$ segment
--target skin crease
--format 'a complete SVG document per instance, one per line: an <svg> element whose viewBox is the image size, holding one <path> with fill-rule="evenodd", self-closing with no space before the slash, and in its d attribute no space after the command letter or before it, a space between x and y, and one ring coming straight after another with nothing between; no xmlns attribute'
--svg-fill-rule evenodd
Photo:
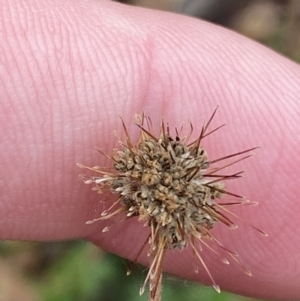
<svg viewBox="0 0 300 301"><path fill-rule="evenodd" d="M107 250L128 258L133 259L146 238L147 229L133 220L117 225L107 233L101 233L102 228L113 221L85 225L86 221L97 217L102 213L104 195L100 197L78 179L78 174L83 173L75 164L108 166L109 161L92 150L96 146L106 153L110 153L117 141L114 130L124 137L119 116L121 115L133 140L138 137L138 130L134 125L134 114L146 111L157 130L162 116L173 126L180 126L182 121L192 120L194 127L194 138L200 132L202 124L208 120L216 106L220 106L211 128L224 123L228 125L206 139L204 145L212 159L259 145L256 155L232 167L228 172L246 170L244 178L226 183L230 191L247 196L250 200L259 202L259 206L239 208L233 212L270 234L267 238L240 222L238 230L230 230L220 224L212 232L225 246L237 252L242 263L253 272L253 277L246 276L234 263L228 266L222 264L219 257L204 248L203 256L217 283L224 289L249 296L276 300L300 300L300 242L299 197L300 137L298 128L300 84L300 69L298 65L262 46L228 30L188 17L126 6L107 1L39 1L1 0L0 109L1 130L0 157L0 238L6 239L43 241L82 238L92 241ZM211 283L202 267L196 275L193 270L193 259L190 250L168 252L164 271L200 282ZM148 259L144 251L138 261L147 265Z"/></svg>

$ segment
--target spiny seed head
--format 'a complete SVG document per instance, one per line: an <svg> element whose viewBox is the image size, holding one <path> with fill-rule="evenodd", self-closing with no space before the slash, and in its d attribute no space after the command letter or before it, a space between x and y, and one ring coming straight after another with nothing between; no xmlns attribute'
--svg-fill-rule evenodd
<svg viewBox="0 0 300 301"><path fill-rule="evenodd" d="M182 249L190 244L195 256L201 263L210 277L217 292L219 290L195 246L197 241L207 245L203 240L208 236L219 247L224 248L222 244L212 236L210 231L218 221L232 228L237 226L222 212L233 214L225 207L231 205L250 204L239 196L226 191L223 181L240 177L240 173L229 175L221 175L217 173L226 167L246 158L245 157L220 167L211 168L213 163L220 161L252 151L251 149L227 156L214 161L210 161L206 152L201 145L202 139L214 131L207 133L208 127L216 111L205 126L204 125L198 139L189 143L190 134L180 139L177 128L175 138L170 135L169 126L162 121L159 135L155 136L152 132L151 120L143 114L137 117L138 121L137 125L140 129L140 137L137 144L133 144L123 122L126 138L126 143L120 142L121 148L110 157L116 170L112 173L108 173L98 167L90 168L80 164L80 166L94 171L102 175L98 177L82 178L86 184L94 184L93 189L101 193L106 189L119 196L117 201L97 219L90 222L107 219L114 215L122 212L126 212L126 218L136 217L150 228L150 233L147 239L149 243L149 253L152 257L152 262L141 292L145 290L145 285L150 281L150 300L160 300L160 287L163 258L166 250L177 248ZM225 204L218 201L225 193L239 199L234 202ZM228 250L229 256L239 263L235 253ZM111 208L120 203L120 208L111 212ZM105 232L109 231L109 227L105 227ZM229 263L226 257L223 262ZM191 132L193 128L191 124Z"/></svg>
<svg viewBox="0 0 300 301"><path fill-rule="evenodd" d="M225 186L219 182L208 185L204 174L210 164L203 148L193 144L189 146L181 142L179 138L173 140L168 133L161 132L158 138L154 138L143 132L142 137L136 146L126 147L113 156L114 166L117 172L117 176L110 179L108 184L113 192L122 196L122 202L129 215L139 216L139 220L147 222L157 228L157 236L164 236L167 249L182 248L186 246L190 235L194 232L200 232L205 235L206 231L212 228L218 219L206 211L205 206L213 207L215 198L222 197L220 192Z"/></svg>

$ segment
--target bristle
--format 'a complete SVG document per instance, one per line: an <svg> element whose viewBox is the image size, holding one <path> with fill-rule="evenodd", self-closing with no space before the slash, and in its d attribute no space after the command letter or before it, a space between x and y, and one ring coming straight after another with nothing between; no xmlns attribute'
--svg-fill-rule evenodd
<svg viewBox="0 0 300 301"><path fill-rule="evenodd" d="M110 229L110 227L106 226L106 227L102 229L103 234L104 233L109 231Z"/></svg>
<svg viewBox="0 0 300 301"><path fill-rule="evenodd" d="M229 265L230 263L227 258L223 258L222 261L223 263Z"/></svg>
<svg viewBox="0 0 300 301"><path fill-rule="evenodd" d="M99 220L101 220L101 217L100 219L96 219L87 221L85 224L90 225L88 224L93 224L95 222Z"/></svg>
<svg viewBox="0 0 300 301"><path fill-rule="evenodd" d="M107 209L106 211L105 209L101 214L101 216L106 216L108 213Z"/></svg>
<svg viewBox="0 0 300 301"><path fill-rule="evenodd" d="M213 133L217 131L226 125L224 124L221 125L214 129L202 136L204 137L201 138L205 138Z"/></svg>
<svg viewBox="0 0 300 301"><path fill-rule="evenodd" d="M234 157L238 156L245 153L250 152L256 149L257 149L257 147L253 147L255 148L252 148L242 151L232 154L219 158L215 160L212 160L211 163L212 164L216 163L220 161L228 159Z"/></svg>
<svg viewBox="0 0 300 301"><path fill-rule="evenodd" d="M242 219L238 216L232 212L222 206L223 205L218 204L215 206L217 206L224 211L229 214L233 216L237 219L241 221L245 224L246 224L257 231L261 234L267 237L269 235L266 232L258 228L252 224L247 221L246 221Z"/></svg>
<svg viewBox="0 0 300 301"><path fill-rule="evenodd" d="M217 284L216 285L215 281L208 268L204 261L195 247L193 241L191 242L191 246L195 255L200 262L203 267L208 275L213 284L213 287L218 291L216 288L219 288ZM220 293L220 288L219 291Z"/></svg>
<svg viewBox="0 0 300 301"><path fill-rule="evenodd" d="M251 277L252 276L252 272L249 270L245 270L245 273L249 276Z"/></svg>
<svg viewBox="0 0 300 301"><path fill-rule="evenodd" d="M129 276L132 272L132 270L128 269L126 275Z"/></svg>
<svg viewBox="0 0 300 301"><path fill-rule="evenodd" d="M139 295L142 295L143 294L145 290L145 286L142 286L139 291Z"/></svg>
<svg viewBox="0 0 300 301"><path fill-rule="evenodd" d="M215 290L219 293L221 293L221 290L219 286L217 285L212 285Z"/></svg>

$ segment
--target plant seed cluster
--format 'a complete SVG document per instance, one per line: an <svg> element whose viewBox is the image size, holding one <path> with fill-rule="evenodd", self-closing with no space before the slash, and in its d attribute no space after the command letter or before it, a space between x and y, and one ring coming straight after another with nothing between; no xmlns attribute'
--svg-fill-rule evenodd
<svg viewBox="0 0 300 301"><path fill-rule="evenodd" d="M113 193L120 194L128 216L139 216L140 221L146 221L157 230L157 236L164 236L167 249L183 249L187 244L191 235L205 235L214 225L218 220L211 214L214 210L214 199L222 197L220 191L225 186L219 182L207 185L208 180L203 175L210 165L205 150L196 144L186 145L177 137L173 140L169 134L162 131L157 139L144 132L141 139L135 147L125 147L112 157L117 174L115 178L110 180L109 185Z"/></svg>
<svg viewBox="0 0 300 301"><path fill-rule="evenodd" d="M250 154L218 167L211 168L212 164L250 152L255 148L249 149L214 160L209 160L205 150L201 145L202 140L222 126L208 132L208 128L217 110L215 110L208 122L204 125L198 138L194 142L189 142L193 129L191 124L191 131L188 135L181 138L175 127L176 136L172 137L168 128L162 120L159 136L154 136L151 121L146 115L137 116L137 125L140 129L140 136L137 144L133 144L123 122L124 129L126 136L126 143L120 142L121 149L115 151L112 156L106 156L112 160L115 171L111 173L97 166L91 168L78 163L79 167L93 171L101 175L89 177L82 176L83 181L87 184L94 184L93 189L101 193L107 189L117 196L117 200L96 219L87 222L88 225L99 220L104 220L121 213L125 213L125 217L119 221L136 217L150 228L150 233L135 260L141 253L147 241L149 245L148 254L151 258L149 270L145 280L140 290L140 294L144 293L145 287L149 282L150 301L160 301L163 263L166 250L183 249L190 245L194 255L206 271L212 282L215 289L220 293L220 288L215 282L200 254L202 244L218 255L217 251L203 240L208 239L243 268L246 273L251 276L251 272L241 264L236 253L224 247L221 242L214 237L210 231L218 221L233 229L238 227L228 218L228 214L242 220L227 208L242 205L256 205L257 203L246 200L242 197L225 190L224 180L240 178L242 172L229 175L219 174L225 168L251 156ZM225 195L235 198L235 201L225 202L218 202ZM246 222L250 226L267 237L265 232ZM110 227L104 227L103 232L109 231ZM223 258L225 265L230 263L227 259ZM117 209L111 210L118 205ZM196 265L195 271L199 270Z"/></svg>

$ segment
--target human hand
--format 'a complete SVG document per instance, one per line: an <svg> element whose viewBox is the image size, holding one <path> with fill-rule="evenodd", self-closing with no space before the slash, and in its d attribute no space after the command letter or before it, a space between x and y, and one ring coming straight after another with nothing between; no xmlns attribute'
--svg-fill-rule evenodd
<svg viewBox="0 0 300 301"><path fill-rule="evenodd" d="M205 249L206 262L217 283L224 289L251 296L274 299L299 299L300 250L298 209L300 136L297 124L299 113L300 70L298 65L262 46L230 31L192 18L126 6L107 1L14 1L2 0L0 73L1 117L1 138L0 151L1 239L52 240L85 238L108 250L130 259L134 258L146 237L146 229L132 220L116 226L107 233L100 232L109 221L86 225L86 221L101 215L102 207L100 197L79 181L77 161L91 166L108 164L107 160L92 150L96 146L108 154L117 143L113 131L122 132L119 116L122 116L133 138L139 133L133 124L133 114L145 111L156 125L162 116L175 126L191 119L196 132L209 117L216 106L221 105L213 124L227 123L226 127L206 139L205 146L211 159L257 145L261 146L256 157L241 162L234 168L247 171L244 178L229 183L230 190L260 203L258 207L236 210L241 217L269 233L269 238L262 237L251 229L242 225L235 232L218 225L214 231L226 247L238 252L241 261L254 273L250 278L234 266L223 266L220 260ZM208 276L202 268L197 275L193 270L193 259L190 252L169 251L164 270L182 277L209 283ZM149 261L143 254L139 260L145 264Z"/></svg>

